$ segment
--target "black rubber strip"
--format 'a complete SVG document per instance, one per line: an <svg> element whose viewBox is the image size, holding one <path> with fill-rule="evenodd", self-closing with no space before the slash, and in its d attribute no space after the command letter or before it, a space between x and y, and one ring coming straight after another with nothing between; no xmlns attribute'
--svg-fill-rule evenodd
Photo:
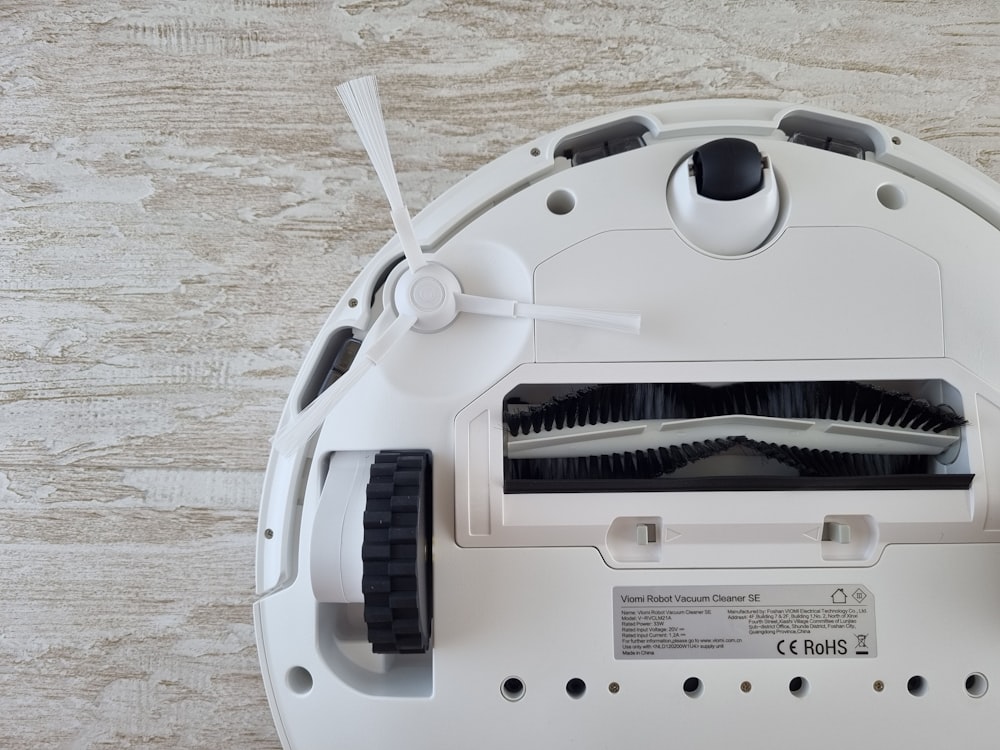
<svg viewBox="0 0 1000 750"><path fill-rule="evenodd" d="M695 478L681 478L666 476L647 479L542 480L507 479L504 483L504 493L509 494L599 493L628 492L729 492L752 491L825 491L966 490L970 488L975 474L901 474L895 475L832 477L731 476Z"/></svg>

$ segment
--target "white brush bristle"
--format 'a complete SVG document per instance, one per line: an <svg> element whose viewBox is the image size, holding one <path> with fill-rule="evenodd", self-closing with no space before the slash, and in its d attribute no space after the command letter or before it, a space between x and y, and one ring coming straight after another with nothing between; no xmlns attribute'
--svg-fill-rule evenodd
<svg viewBox="0 0 1000 750"><path fill-rule="evenodd" d="M369 75L339 85L336 90L370 158L391 206L396 208L403 203L389 147L375 76Z"/></svg>
<svg viewBox="0 0 1000 750"><path fill-rule="evenodd" d="M391 215L410 267L414 270L422 264L422 253L414 232L411 218L403 200L391 155L375 76L369 75L340 84L337 88L337 92L351 120L374 167L391 208Z"/></svg>

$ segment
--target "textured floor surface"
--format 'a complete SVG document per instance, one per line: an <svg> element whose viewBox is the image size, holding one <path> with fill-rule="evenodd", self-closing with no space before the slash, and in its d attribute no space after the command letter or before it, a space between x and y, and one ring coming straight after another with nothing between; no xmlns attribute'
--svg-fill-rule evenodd
<svg viewBox="0 0 1000 750"><path fill-rule="evenodd" d="M256 509L270 437L304 350L347 283L391 233L384 200L333 91L338 82L369 71L379 74L400 181L411 208L417 209L476 167L546 130L635 104L702 97L749 96L811 103L864 115L921 137L1000 179L1000 11L993 2L785 1L698 3L658 0L575 2L439 0L232 0L41 2L6 0L0 8L0 739L4 748L278 748L257 665L251 613Z"/></svg>

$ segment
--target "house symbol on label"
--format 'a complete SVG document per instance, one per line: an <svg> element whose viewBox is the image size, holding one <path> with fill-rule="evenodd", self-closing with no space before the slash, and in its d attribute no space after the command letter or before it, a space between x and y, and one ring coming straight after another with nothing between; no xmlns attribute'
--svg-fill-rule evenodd
<svg viewBox="0 0 1000 750"><path fill-rule="evenodd" d="M835 604L845 604L847 601L847 596L843 588L838 588L832 595L832 602Z"/></svg>

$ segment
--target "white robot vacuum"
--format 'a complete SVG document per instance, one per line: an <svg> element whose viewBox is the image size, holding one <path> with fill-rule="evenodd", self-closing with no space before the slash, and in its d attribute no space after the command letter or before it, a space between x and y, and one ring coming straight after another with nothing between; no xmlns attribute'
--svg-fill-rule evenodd
<svg viewBox="0 0 1000 750"><path fill-rule="evenodd" d="M796 742L814 750L854 747L995 748L1000 730L1000 187L973 169L918 139L867 120L807 106L740 100L679 102L624 111L542 136L473 173L411 220L396 183L373 78L342 85L342 97L385 188L397 232L351 285L314 341L285 406L268 465L257 540L255 625L264 681L280 740L287 750L407 748L689 748L763 750Z"/></svg>

